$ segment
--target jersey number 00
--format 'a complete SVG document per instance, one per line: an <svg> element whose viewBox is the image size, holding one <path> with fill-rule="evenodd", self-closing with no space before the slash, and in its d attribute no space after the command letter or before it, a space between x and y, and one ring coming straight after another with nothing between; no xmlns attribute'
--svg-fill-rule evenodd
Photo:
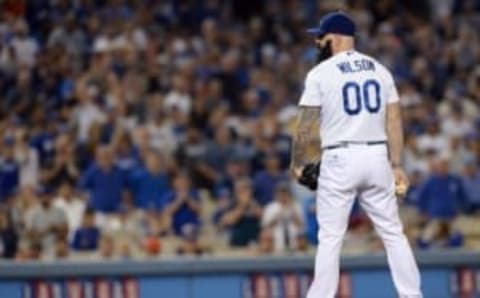
<svg viewBox="0 0 480 298"><path fill-rule="evenodd" d="M349 115L355 115L359 114L364 106L369 113L377 113L380 109L381 102L380 93L380 84L375 80L371 79L366 81L360 86L357 82L351 81L345 83L342 89L343 101L344 108L345 112ZM350 95L353 91L354 100L350 102ZM373 94L371 93L373 90Z"/></svg>

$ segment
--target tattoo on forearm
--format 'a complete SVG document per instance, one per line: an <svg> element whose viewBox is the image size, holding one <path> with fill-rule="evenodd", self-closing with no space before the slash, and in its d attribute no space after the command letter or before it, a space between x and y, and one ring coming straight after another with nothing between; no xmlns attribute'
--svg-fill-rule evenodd
<svg viewBox="0 0 480 298"><path fill-rule="evenodd" d="M297 125L295 133L294 131L291 161L291 169L301 167L307 163L308 163L308 150L310 146L318 146L318 151L320 151L320 137L317 125L320 120L320 107L304 107L300 107L300 112L297 118Z"/></svg>

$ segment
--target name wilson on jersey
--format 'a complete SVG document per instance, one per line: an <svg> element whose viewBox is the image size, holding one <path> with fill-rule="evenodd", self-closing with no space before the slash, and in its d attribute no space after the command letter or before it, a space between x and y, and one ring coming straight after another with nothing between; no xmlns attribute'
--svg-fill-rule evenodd
<svg viewBox="0 0 480 298"><path fill-rule="evenodd" d="M342 73L352 73L364 71L375 71L375 65L373 61L366 59L363 59L359 60L355 60L351 62L347 61L342 62L337 64L337 66Z"/></svg>

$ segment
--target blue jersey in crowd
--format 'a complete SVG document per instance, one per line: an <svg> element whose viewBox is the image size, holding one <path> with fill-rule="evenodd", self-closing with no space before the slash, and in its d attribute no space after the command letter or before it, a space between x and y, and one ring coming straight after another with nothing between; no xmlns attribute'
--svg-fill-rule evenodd
<svg viewBox="0 0 480 298"><path fill-rule="evenodd" d="M164 198L170 190L168 176L162 172L156 174L149 172L146 168L141 168L133 171L129 176L128 183L134 197L135 205L140 208L147 209L162 209L164 206Z"/></svg>
<svg viewBox="0 0 480 298"><path fill-rule="evenodd" d="M15 161L11 160L5 160L0 162L0 200L4 200L14 193L18 185L19 181L19 166Z"/></svg>
<svg viewBox="0 0 480 298"><path fill-rule="evenodd" d="M85 251L94 250L98 248L99 241L100 235L100 230L96 227L92 227L90 228L80 228L75 232L72 244L72 248L79 251Z"/></svg>
<svg viewBox="0 0 480 298"><path fill-rule="evenodd" d="M187 204L183 204L177 211L173 216L172 223L174 231L177 235L182 235L182 227L186 224L200 225L200 220L198 216ZM177 197L177 193L174 191L172 191L166 195L164 199L165 201L165 205L173 203ZM199 198L198 193L195 191L190 192L190 197L198 202Z"/></svg>
<svg viewBox="0 0 480 298"><path fill-rule="evenodd" d="M30 143L31 146L37 150L39 156L39 160L42 165L48 164L54 160L55 152L55 135L51 133L46 132L42 132L32 136Z"/></svg>
<svg viewBox="0 0 480 298"><path fill-rule="evenodd" d="M450 174L446 175L433 175L426 180L419 190L418 195L418 202L420 210L425 214L433 218L449 219L455 217L460 208L464 208L467 200L461 179L455 175Z"/></svg>
<svg viewBox="0 0 480 298"><path fill-rule="evenodd" d="M109 171L104 171L97 165L93 163L87 170L82 177L80 183L80 187L89 191L90 193L90 204L95 210L105 212L113 212L117 211L120 205L122 197L122 194L126 185L126 181L124 173L116 167L112 167Z"/></svg>
<svg viewBox="0 0 480 298"><path fill-rule="evenodd" d="M254 178L254 190L255 196L257 200L261 205L265 205L269 203L274 200L275 188L278 182L284 181L288 181L288 177L284 174L276 175L275 176L270 174L266 171L260 171Z"/></svg>

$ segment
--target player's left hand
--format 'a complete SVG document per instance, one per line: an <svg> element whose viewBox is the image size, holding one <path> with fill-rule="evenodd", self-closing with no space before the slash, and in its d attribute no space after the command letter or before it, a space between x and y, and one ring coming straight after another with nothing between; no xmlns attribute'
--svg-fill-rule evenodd
<svg viewBox="0 0 480 298"><path fill-rule="evenodd" d="M408 177L402 167L395 167L392 169L393 171L395 182L395 192L398 197L404 197L406 194L410 185L410 183Z"/></svg>

